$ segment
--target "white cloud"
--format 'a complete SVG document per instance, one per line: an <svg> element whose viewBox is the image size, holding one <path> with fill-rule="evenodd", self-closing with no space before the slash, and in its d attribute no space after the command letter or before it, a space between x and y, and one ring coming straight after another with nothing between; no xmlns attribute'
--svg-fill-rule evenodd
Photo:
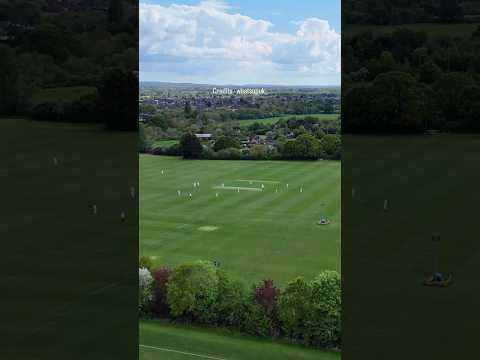
<svg viewBox="0 0 480 360"><path fill-rule="evenodd" d="M299 82L308 83L332 82L333 78L337 84L340 78L340 35L331 27L327 21L316 18L309 18L296 23L297 29L296 33L282 33L273 31L274 25L268 21L228 12L230 8L224 1L208 0L194 6L178 5L163 6L144 3L140 4L140 59L141 73L157 73L169 77L168 81L177 76L180 81L200 79L204 73L204 78L216 79L221 82L254 83L282 83L282 79L290 82L297 76Z"/></svg>

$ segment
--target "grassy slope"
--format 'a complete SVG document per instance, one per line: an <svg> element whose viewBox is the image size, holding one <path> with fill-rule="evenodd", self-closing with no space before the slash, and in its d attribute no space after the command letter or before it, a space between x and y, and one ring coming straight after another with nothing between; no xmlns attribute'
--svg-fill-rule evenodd
<svg viewBox="0 0 480 360"><path fill-rule="evenodd" d="M4 359L32 359L39 360L57 358L75 359L98 358L133 358L135 353L128 353L128 344L135 341L136 332L131 326L136 323L136 283L138 275L135 269L137 246L135 239L137 231L136 202L128 198L129 186L136 183L136 134L110 134L92 125L67 124L38 122L19 119L0 119L2 164L0 171L2 182L2 225L0 232L2 251L0 287L2 291L3 327L0 331L3 344L1 352ZM119 213L122 207L133 220L120 225ZM96 217L91 215L92 202L98 204L100 214ZM58 157L59 167L53 167L53 156ZM109 347L109 341L115 341L116 347Z"/></svg>
<svg viewBox="0 0 480 360"><path fill-rule="evenodd" d="M140 347L140 360L185 360L194 358L205 359L205 357L194 356L159 350L159 348L210 356L228 360L264 360L268 359L283 360L340 360L340 353L323 352L285 344L259 340L237 335L225 335L222 331L202 329L195 327L168 325L157 322L141 322L140 327L140 344L154 347L158 349Z"/></svg>
<svg viewBox="0 0 480 360"><path fill-rule="evenodd" d="M200 259L220 261L224 269L234 276L249 283L270 277L282 284L301 274L310 278L325 269L340 269L340 162L220 161L188 161L177 158L143 155L140 159L140 254L154 257L156 264L171 266ZM273 183L265 183L265 192L215 190L211 188L223 184L227 186L261 187L260 183L237 182L243 179L251 179L280 181L278 194ZM333 224L323 227L316 224L323 212L330 217ZM217 231L201 231L197 229L203 226L219 227ZM200 190L194 190L192 183L198 180L201 184ZM176 194L179 189L183 191L181 198ZM193 198L189 199L186 192L192 192ZM304 192L300 194L299 187L304 187ZM323 211L321 203L326 204ZM289 183L288 191L285 183Z"/></svg>
<svg viewBox="0 0 480 360"><path fill-rule="evenodd" d="M166 148L170 147L179 143L179 141L177 140L159 140L154 143L154 147L159 147Z"/></svg>
<svg viewBox="0 0 480 360"><path fill-rule="evenodd" d="M364 359L410 359L414 348L415 359L437 359L470 358L467 354L476 354L478 350L480 287L478 279L478 265L480 261L480 244L478 240L478 215L480 172L478 157L480 150L480 136L467 136L439 135L435 136L374 137L344 136L342 184L344 199L351 199L351 187L357 188L354 200L345 200L348 206L343 206L342 255L342 278L344 286L343 315L349 320L344 327L343 340L345 357ZM431 235L441 235L440 271L453 274L456 280L451 287L444 289L425 287L421 285L423 279L433 271ZM383 211L383 199L389 199L389 211Z"/></svg>
<svg viewBox="0 0 480 360"><path fill-rule="evenodd" d="M296 118L314 117L318 119L325 120L336 120L339 116L339 114L313 114L309 115L287 115L275 117L247 120L238 120L239 124L243 127L247 127L255 123L266 124L273 124L277 122L282 119L288 119L293 117Z"/></svg>

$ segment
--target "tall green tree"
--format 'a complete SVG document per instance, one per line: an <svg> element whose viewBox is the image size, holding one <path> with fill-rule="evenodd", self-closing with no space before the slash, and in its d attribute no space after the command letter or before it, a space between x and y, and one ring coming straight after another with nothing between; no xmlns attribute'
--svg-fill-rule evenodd
<svg viewBox="0 0 480 360"><path fill-rule="evenodd" d="M180 141L180 147L184 158L189 159L196 159L200 158L203 150L203 148L198 138L194 134L190 133L185 133L182 137Z"/></svg>

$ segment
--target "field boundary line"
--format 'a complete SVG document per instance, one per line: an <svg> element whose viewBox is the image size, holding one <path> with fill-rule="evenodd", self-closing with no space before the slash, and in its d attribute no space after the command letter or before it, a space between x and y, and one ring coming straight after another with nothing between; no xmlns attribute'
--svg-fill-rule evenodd
<svg viewBox="0 0 480 360"><path fill-rule="evenodd" d="M140 344L139 347L149 349L157 350L166 352L170 352L180 354L196 357L213 360L226 360L228 359L205 355L192 353L180 351L172 349L147 345Z"/></svg>

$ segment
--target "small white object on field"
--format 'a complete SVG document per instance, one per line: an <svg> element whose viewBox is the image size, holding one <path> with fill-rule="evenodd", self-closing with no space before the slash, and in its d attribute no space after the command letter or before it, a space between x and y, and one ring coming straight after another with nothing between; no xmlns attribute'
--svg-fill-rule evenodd
<svg viewBox="0 0 480 360"><path fill-rule="evenodd" d="M193 185L193 187L196 187L196 182L194 182Z"/></svg>
<svg viewBox="0 0 480 360"><path fill-rule="evenodd" d="M57 166L58 165L58 161L56 157L54 157L53 160L54 166Z"/></svg>
<svg viewBox="0 0 480 360"><path fill-rule="evenodd" d="M301 186L300 191L300 193L303 193L303 188Z"/></svg>
<svg viewBox="0 0 480 360"><path fill-rule="evenodd" d="M384 210L388 210L388 200L384 200Z"/></svg>
<svg viewBox="0 0 480 360"><path fill-rule="evenodd" d="M125 212L123 210L120 215L120 218L122 222L124 222L126 218Z"/></svg>
<svg viewBox="0 0 480 360"><path fill-rule="evenodd" d="M219 196L219 194L217 192L216 195L217 199Z"/></svg>
<svg viewBox="0 0 480 360"><path fill-rule="evenodd" d="M287 182L286 187L289 188L289 184Z"/></svg>
<svg viewBox="0 0 480 360"><path fill-rule="evenodd" d="M192 193L189 193L189 197L192 198Z"/></svg>
<svg viewBox="0 0 480 360"><path fill-rule="evenodd" d="M131 186L133 187L130 187L130 194L132 198L135 198L135 187Z"/></svg>
<svg viewBox="0 0 480 360"><path fill-rule="evenodd" d="M264 184L262 182L261 187L263 190L264 188Z"/></svg>
<svg viewBox="0 0 480 360"><path fill-rule="evenodd" d="M161 174L163 175L164 174L164 170L161 170Z"/></svg>
<svg viewBox="0 0 480 360"><path fill-rule="evenodd" d="M181 190L177 190L177 193L179 197L181 194Z"/></svg>
<svg viewBox="0 0 480 360"><path fill-rule="evenodd" d="M237 191L238 192L240 192L240 188L238 186Z"/></svg>
<svg viewBox="0 0 480 360"><path fill-rule="evenodd" d="M200 182L198 180L197 185L197 187L200 187Z"/></svg>
<svg viewBox="0 0 480 360"><path fill-rule="evenodd" d="M92 206L93 214L96 215L97 213L97 206L95 205Z"/></svg>

